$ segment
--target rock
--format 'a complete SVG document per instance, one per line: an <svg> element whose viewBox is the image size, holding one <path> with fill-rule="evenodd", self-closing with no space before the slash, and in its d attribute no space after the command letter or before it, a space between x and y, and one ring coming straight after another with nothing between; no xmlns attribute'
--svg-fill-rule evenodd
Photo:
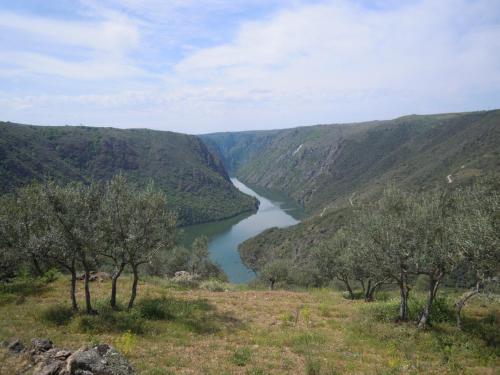
<svg viewBox="0 0 500 375"><path fill-rule="evenodd" d="M44 338L33 338L31 341L32 345L32 349L36 351L37 352L45 352L53 348L53 344L51 340Z"/></svg>
<svg viewBox="0 0 500 375"><path fill-rule="evenodd" d="M11 342L8 346L8 349L13 352L18 353L22 352L25 348L25 346L21 343L19 339L15 339L15 340Z"/></svg>
<svg viewBox="0 0 500 375"><path fill-rule="evenodd" d="M89 281L94 282L92 281L97 281L102 282L106 280L110 280L111 279L111 275L109 273L100 271L91 271L89 275ZM85 274L84 272L77 277L78 280L84 280Z"/></svg>
<svg viewBox="0 0 500 375"><path fill-rule="evenodd" d="M67 360L67 365L66 370L68 374L75 375L87 375L85 371L95 375L134 375L135 372L126 358L109 345L105 344L102 344L92 348L83 347L71 355Z"/></svg>
<svg viewBox="0 0 500 375"><path fill-rule="evenodd" d="M58 359L64 359L64 360L68 358L72 353L70 351L66 350L60 350L55 353L54 357Z"/></svg>
<svg viewBox="0 0 500 375"><path fill-rule="evenodd" d="M45 338L35 338L31 340L32 344L31 350L25 351L24 345L17 339L11 342L8 346L9 350L17 353L24 352L29 356L33 369L32 375L135 375L136 373L126 358L109 345L105 344L101 344L92 348L84 347L73 353L67 350L55 348L50 340Z"/></svg>
<svg viewBox="0 0 500 375"><path fill-rule="evenodd" d="M64 364L62 361L55 361L47 364L41 364L34 369L33 374L34 375L58 375L60 371Z"/></svg>

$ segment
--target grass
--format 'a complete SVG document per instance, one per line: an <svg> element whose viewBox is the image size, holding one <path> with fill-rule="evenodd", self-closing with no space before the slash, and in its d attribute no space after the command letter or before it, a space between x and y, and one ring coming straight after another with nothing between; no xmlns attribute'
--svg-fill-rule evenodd
<svg viewBox="0 0 500 375"><path fill-rule="evenodd" d="M450 374L457 373L480 374L494 374L500 365L498 344L499 330L499 302L485 304L479 299L474 301L465 309L464 332L458 331L448 317L435 321L433 328L424 332L417 331L413 323L401 324L385 317L394 315L394 295L387 291L382 301L367 304L360 300L351 301L343 298L341 293L326 289L316 289L302 292L284 291L259 291L234 286L224 292L201 289L181 289L163 280L151 278L140 283L138 302L131 313L123 309L128 296L131 280L125 276L119 283L120 311L111 311L107 306L109 282L92 284L94 305L100 314L88 317L81 313L73 314L69 308L67 279L58 279L36 293L26 293L24 303L16 304L16 298L4 300L0 307L0 340L9 340L17 336L27 343L32 337L50 337L58 347L76 349L85 344L104 342L114 345L127 355L140 374L309 374L314 375L347 374ZM4 349L0 349L0 374L19 365L19 360L7 355ZM78 284L78 302L83 305L83 288Z"/></svg>

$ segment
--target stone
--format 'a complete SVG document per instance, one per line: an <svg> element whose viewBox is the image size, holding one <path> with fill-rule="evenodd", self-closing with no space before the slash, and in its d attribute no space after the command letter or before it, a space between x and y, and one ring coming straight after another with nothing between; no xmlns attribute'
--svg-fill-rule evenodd
<svg viewBox="0 0 500 375"><path fill-rule="evenodd" d="M33 349L38 352L45 352L53 348L53 344L52 341L46 338L33 338L31 341L32 345L32 349Z"/></svg>
<svg viewBox="0 0 500 375"><path fill-rule="evenodd" d="M54 357L60 359L64 359L64 360L70 356L72 354L71 351L65 350L60 350L55 353Z"/></svg>
<svg viewBox="0 0 500 375"><path fill-rule="evenodd" d="M66 369L71 375L75 374L86 374L82 371L87 371L92 374L105 375L134 375L135 372L126 358L109 345L105 344L101 344L92 348L83 347L72 354L67 360L67 365Z"/></svg>
<svg viewBox="0 0 500 375"><path fill-rule="evenodd" d="M19 339L15 339L15 340L11 342L8 346L8 349L13 352L18 353L22 352L25 348L25 347L21 342Z"/></svg>
<svg viewBox="0 0 500 375"><path fill-rule="evenodd" d="M33 371L33 375L58 375L60 370L63 366L63 362L59 361L55 361L47 364L42 364L41 366L37 366Z"/></svg>

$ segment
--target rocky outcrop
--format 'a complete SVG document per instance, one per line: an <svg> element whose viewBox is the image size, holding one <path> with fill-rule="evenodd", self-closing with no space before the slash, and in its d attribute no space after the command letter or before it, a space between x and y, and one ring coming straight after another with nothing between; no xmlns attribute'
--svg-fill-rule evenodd
<svg viewBox="0 0 500 375"><path fill-rule="evenodd" d="M31 346L27 348L17 339L8 344L7 347L11 352L28 356L33 366L32 375L136 375L135 371L126 358L110 345L106 344L102 344L92 347L83 347L74 352L54 347L51 340L44 338L34 338L31 342Z"/></svg>
<svg viewBox="0 0 500 375"><path fill-rule="evenodd" d="M111 279L111 275L109 273L100 271L91 271L89 275L89 281L97 281L102 282L106 280L110 280ZM85 276L84 272L77 277L80 280L84 280Z"/></svg>

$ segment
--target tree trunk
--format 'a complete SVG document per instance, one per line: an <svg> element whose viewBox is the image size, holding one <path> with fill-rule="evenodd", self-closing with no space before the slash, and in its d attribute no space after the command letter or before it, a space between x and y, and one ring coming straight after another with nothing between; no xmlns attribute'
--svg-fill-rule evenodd
<svg viewBox="0 0 500 375"><path fill-rule="evenodd" d="M86 313L92 315L97 313L92 307L91 301L90 284L90 269L86 261L82 261L82 264L84 268L84 281L85 297L86 309Z"/></svg>
<svg viewBox="0 0 500 375"><path fill-rule="evenodd" d="M363 279L359 279L361 280L357 280L359 281L362 288L363 295L364 294L366 293L365 284ZM370 285L371 280L368 280L368 287L369 289Z"/></svg>
<svg viewBox="0 0 500 375"><path fill-rule="evenodd" d="M400 285L400 303L399 316L398 320L401 321L408 321L409 317L408 303L409 293L409 289L405 282L401 282Z"/></svg>
<svg viewBox="0 0 500 375"><path fill-rule="evenodd" d="M418 324L418 328L421 329L428 327L430 324L430 314L433 302L437 293L440 282L442 276L435 277L431 274L429 281L429 291L427 301L425 306L420 316Z"/></svg>
<svg viewBox="0 0 500 375"><path fill-rule="evenodd" d="M270 283L269 286L269 290L274 290L274 286L276 281L274 278L270 278L272 279L269 279Z"/></svg>
<svg viewBox="0 0 500 375"><path fill-rule="evenodd" d="M118 279L123 271L125 264L120 264L120 265L115 271L112 276L112 286L111 291L110 306L114 309L116 309L116 301L117 287L117 283Z"/></svg>
<svg viewBox="0 0 500 375"><path fill-rule="evenodd" d="M138 267L139 266L134 265L133 267L132 265L133 275L133 282L131 294L129 302L128 307L129 310L133 308L134 302L136 297L138 281L139 280Z"/></svg>
<svg viewBox="0 0 500 375"><path fill-rule="evenodd" d="M461 312L463 308L470 299L479 293L480 293L481 289L481 283L477 281L476 285L473 289L466 293L456 302L455 307L456 320L457 328L462 331L462 323Z"/></svg>
<svg viewBox="0 0 500 375"><path fill-rule="evenodd" d="M74 311L78 311L78 306L76 296L76 290L77 276L75 266L73 260L72 269L70 270L71 274L71 288L70 295L71 293L72 310Z"/></svg>
<svg viewBox="0 0 500 375"><path fill-rule="evenodd" d="M373 296L374 290L372 290L376 288L372 288L372 284L370 279L369 278L367 285L366 290L364 290L364 294L365 296L364 298L365 302L372 302L373 300Z"/></svg>
<svg viewBox="0 0 500 375"><path fill-rule="evenodd" d="M349 294L350 299L354 300L355 298L354 294L351 287L348 279L346 278L342 278L344 279L339 279L344 283Z"/></svg>
<svg viewBox="0 0 500 375"><path fill-rule="evenodd" d="M37 274L37 276L42 276L44 273L38 261L37 256L33 253L31 253L32 262L35 270Z"/></svg>

